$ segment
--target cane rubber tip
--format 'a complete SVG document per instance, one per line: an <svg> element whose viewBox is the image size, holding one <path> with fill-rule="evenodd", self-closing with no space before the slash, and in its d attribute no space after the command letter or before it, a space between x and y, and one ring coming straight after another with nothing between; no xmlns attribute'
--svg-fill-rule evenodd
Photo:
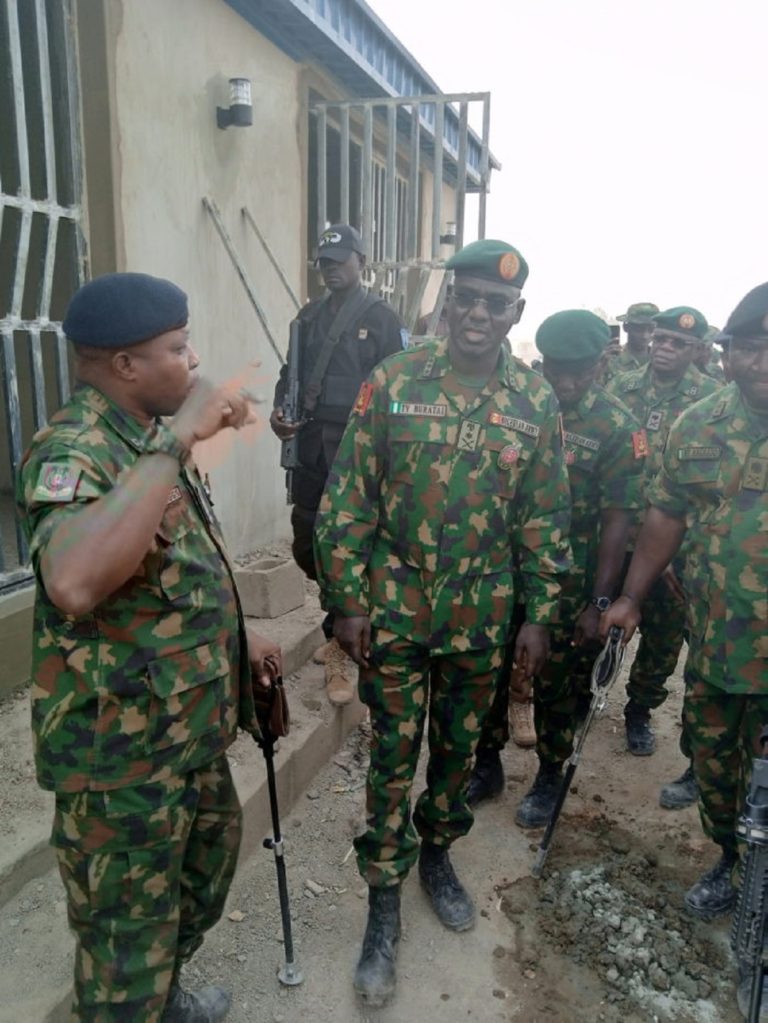
<svg viewBox="0 0 768 1023"><path fill-rule="evenodd" d="M281 984L285 986L297 986L304 982L303 973L294 964L284 964L278 971L278 978Z"/></svg>

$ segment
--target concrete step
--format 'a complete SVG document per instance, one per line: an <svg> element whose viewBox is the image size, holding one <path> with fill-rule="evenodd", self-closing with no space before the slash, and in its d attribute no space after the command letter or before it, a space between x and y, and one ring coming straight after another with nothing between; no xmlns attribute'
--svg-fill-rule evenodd
<svg viewBox="0 0 768 1023"><path fill-rule="evenodd" d="M14 817L10 842L2 842L0 863L0 1023L62 1023L67 1019L71 987L73 940L67 926L64 894L48 841L52 796L37 789L32 769L26 700L16 697L0 713L0 743L13 742L19 751L19 770L13 798L20 811ZM281 740L274 759L280 811L286 815L321 767L340 748L350 731L361 722L365 710L357 700L342 710L333 708L325 699L323 668L307 661L323 639L319 626L321 611L311 605L276 620L252 620L258 631L278 641L283 650L286 685L292 716L291 735ZM228 752L244 811L245 827L241 863L272 830L264 756L250 737L242 734Z"/></svg>

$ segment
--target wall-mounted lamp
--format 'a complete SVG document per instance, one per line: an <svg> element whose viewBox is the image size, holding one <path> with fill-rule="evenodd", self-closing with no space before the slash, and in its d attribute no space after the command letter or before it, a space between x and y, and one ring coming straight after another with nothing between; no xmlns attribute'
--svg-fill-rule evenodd
<svg viewBox="0 0 768 1023"><path fill-rule="evenodd" d="M217 124L220 129L225 129L230 126L244 127L253 124L252 113L251 82L248 78L237 77L229 79L229 99L230 103L229 108L217 107Z"/></svg>
<svg viewBox="0 0 768 1023"><path fill-rule="evenodd" d="M440 243L442 244L451 245L456 243L456 223L449 221L446 224L446 233L440 235Z"/></svg>

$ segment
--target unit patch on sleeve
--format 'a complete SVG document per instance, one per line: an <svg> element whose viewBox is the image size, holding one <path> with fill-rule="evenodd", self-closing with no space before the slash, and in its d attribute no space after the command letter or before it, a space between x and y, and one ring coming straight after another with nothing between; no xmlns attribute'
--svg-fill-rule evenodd
<svg viewBox="0 0 768 1023"><path fill-rule="evenodd" d="M439 404L424 404L412 402L406 402L392 401L390 405L390 412L395 415L418 416L441 418L447 416L447 405Z"/></svg>
<svg viewBox="0 0 768 1023"><path fill-rule="evenodd" d="M495 411L490 413L488 421L495 425L500 425L506 428L514 430L535 438L538 438L541 429L536 425L527 422L518 418L504 415Z"/></svg>
<svg viewBox="0 0 768 1023"><path fill-rule="evenodd" d="M76 470L66 463L48 463L42 467L32 499L32 501L69 503L74 497L82 470Z"/></svg>

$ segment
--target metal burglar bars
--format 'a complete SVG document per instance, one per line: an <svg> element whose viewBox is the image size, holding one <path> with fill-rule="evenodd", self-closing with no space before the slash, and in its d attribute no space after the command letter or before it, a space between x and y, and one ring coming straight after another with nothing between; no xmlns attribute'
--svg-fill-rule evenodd
<svg viewBox="0 0 768 1023"><path fill-rule="evenodd" d="M82 186L79 132L79 108L72 0L0 0L0 105L4 121L0 139L0 417L0 593L24 583L29 577L26 548L15 518L13 498L15 470L32 435L67 398L71 386L67 349L60 322L69 297L85 277L85 244L81 219Z"/></svg>
<svg viewBox="0 0 768 1023"><path fill-rule="evenodd" d="M414 264L414 260L436 261L440 255L444 183L456 189L455 247L463 245L465 221L465 198L468 191L479 193L477 237L485 237L486 200L491 170L489 145L490 93L467 93L371 98L340 101L315 100L309 105L316 124L315 148L317 160L315 227L318 236L330 221L349 222L360 229L374 264L378 262L394 267ZM433 173L429 221L421 207L421 177L425 170ZM469 130L469 104L482 104L482 137ZM423 225L428 234L428 245L421 242Z"/></svg>

